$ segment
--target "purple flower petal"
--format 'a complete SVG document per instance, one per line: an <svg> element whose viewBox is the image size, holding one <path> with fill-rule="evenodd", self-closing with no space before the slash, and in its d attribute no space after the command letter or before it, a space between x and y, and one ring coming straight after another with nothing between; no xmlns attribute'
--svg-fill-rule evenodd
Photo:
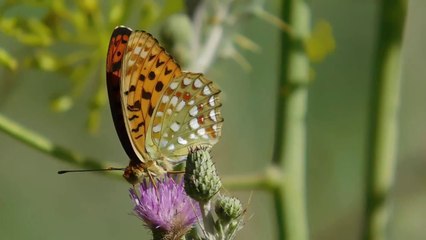
<svg viewBox="0 0 426 240"><path fill-rule="evenodd" d="M198 203L186 195L182 182L177 183L171 178L165 177L164 179L157 182L157 189L155 189L153 185L146 181L142 182L139 187L140 197L133 188L129 190L131 199L132 199L135 205L133 210L140 219L142 219L149 228L154 231L159 230L175 236L183 236L194 225L201 215Z"/></svg>

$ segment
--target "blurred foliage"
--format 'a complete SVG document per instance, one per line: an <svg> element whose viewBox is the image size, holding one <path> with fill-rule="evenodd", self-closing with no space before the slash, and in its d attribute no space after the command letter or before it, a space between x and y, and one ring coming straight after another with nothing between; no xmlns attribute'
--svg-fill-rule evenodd
<svg viewBox="0 0 426 240"><path fill-rule="evenodd" d="M21 78L15 76L24 72L41 71L47 76L61 75L63 79L68 79L70 88L54 94L50 107L57 112L67 111L78 105L76 100L84 94L91 97L88 102L87 124L90 131L96 131L99 125L100 117L99 110L105 107L106 99L104 70L106 50L112 29L117 25L126 24L135 29L157 31L168 49L184 65L189 65L193 55L185 55L193 45L189 44L193 36L186 35L191 29L183 30L175 20L192 23L195 11L187 6L197 6L198 0L185 0L100 1L30 0L24 1L0 0L0 76L1 99L5 98L7 91L3 86L18 84ZM353 228L358 229L358 221L352 219L359 209L354 209L354 204L358 204L356 183L359 179L360 172L353 166L360 162L361 155L355 151L361 148L360 132L365 132L360 128L364 122L365 94L368 90L366 77L370 68L372 33L371 8L376 10L374 3L348 1L344 3L333 2L333 7L322 3L311 3L327 10L318 14L328 14L334 26L322 20L316 22L310 34L303 43L311 62L321 62L337 48L333 33L339 36L339 50L318 74L323 76L321 84L312 84L317 90L311 91L309 112L312 124L309 134L311 143L311 180L310 200L316 218L311 219L317 235L335 236L348 234L350 239L355 239ZM289 33L293 30L278 18L264 9L262 0L240 0L228 7L226 19L213 13L218 9L212 7L202 20L206 27L200 35L201 40L208 38L208 31L221 24L225 32L216 56L235 60L243 69L256 71L263 66L252 64L254 58L243 51L249 51L260 55L277 51L276 46L265 46L258 40L269 36L254 37L263 25L240 31L254 17ZM418 193L412 181L403 180L400 189L404 189L403 194L399 193L399 211L404 213L409 205L411 216L396 218L395 233L408 225L418 226L418 231L403 230L420 237L421 224L418 208L413 206L421 206L421 201L415 198ZM250 96L243 100L249 107L239 103L235 116L241 114L248 127L253 120L241 113L245 108L258 109L270 107L269 102L257 99L258 105L252 106L252 96L260 96L264 82L276 81L273 77L263 81L264 73L275 75L266 68L261 76L254 74L257 78L243 86L238 86L238 97ZM412 134L423 134L418 128L421 117L409 118L410 114L404 114L420 105L405 106L403 116L410 123L409 134L405 133L405 141L401 141L402 145L419 144L423 142L411 140ZM406 64L408 68L418 67L410 72L417 77L423 68L421 51L411 46L412 55L419 55L411 62ZM254 144L244 148L258 149L259 131L249 129L232 139L247 143L248 132L256 134ZM27 184L11 181L3 184L12 186L4 192L13 193L20 190L13 199L19 199ZM417 166L410 168L406 169L401 175L417 177L414 182L420 182L422 173L413 173L412 169L422 169ZM27 216L27 208L20 206L12 209L8 216ZM413 103L420 102L421 88L410 86L420 94L408 94ZM423 151L418 150L411 158L416 158L422 164ZM10 219L22 225L32 226L31 221ZM422 27L409 29L417 37ZM218 65L225 68L223 75L230 73L230 66ZM238 144L233 143L233 151L238 152ZM249 166L246 162L229 164ZM36 84L45 84L39 76ZM418 200L416 205L409 204L413 199ZM351 226L350 232L340 226ZM355 122L346 122L346 118L353 118ZM401 225L407 218L411 224ZM266 65L275 62L262 60ZM417 109L416 114L422 114L421 109ZM332 239L327 236L316 239ZM416 47L424 45L409 43ZM415 43L416 37L408 40ZM220 1L209 1L212 5ZM266 209L264 215L272 213ZM422 20L413 21L420 25ZM352 99L344 98L354 94ZM21 214L15 212L23 209ZM275 41L264 41L269 44ZM25 103L19 102L19 107ZM44 118L37 121L44 122Z"/></svg>
<svg viewBox="0 0 426 240"><path fill-rule="evenodd" d="M0 49L0 64L3 65L10 70L14 71L16 70L18 65L17 64L17 60L10 55L7 51L1 48Z"/></svg>
<svg viewBox="0 0 426 240"><path fill-rule="evenodd" d="M97 130L99 119L99 109L105 105L106 99L104 80L105 53L108 45L110 32L114 27L131 19L139 24L143 28L150 28L154 22L160 21L171 14L182 10L182 1L142 1L142 5L134 1L101 1L93 0L87 1L83 0L77 1L54 0L50 1L5 1L0 4L0 32L5 41L18 44L9 47L15 49L8 51L0 48L0 63L8 69L21 72L27 69L36 69L47 72L52 72L66 76L71 82L71 88L66 92L59 93L52 99L51 106L52 110L59 112L67 111L74 105L74 101L86 91L90 91L91 97L89 107L90 111L88 119L89 130L93 132ZM25 51L25 55L13 53L13 51ZM13 56L19 56L18 60Z"/></svg>
<svg viewBox="0 0 426 240"><path fill-rule="evenodd" d="M87 123L90 132L96 132L99 127L99 112L106 104L104 73L105 57L111 31L115 26L130 22L136 23L137 29L149 29L160 26L160 36L166 47L183 67L199 62L203 54L200 42L194 48L194 42L208 41L210 28L221 26L224 32L217 53L218 57L234 59L242 68L251 70L251 65L240 52L241 50L260 51L260 47L254 42L240 34L238 30L248 18L258 17L286 31L288 27L276 17L263 10L263 1L194 1L172 0L156 1L152 0L136 1L106 1L90 0L68 1L64 0L18 1L9 0L0 2L0 36L3 42L7 42L0 50L0 64L10 71L22 72L29 69L35 69L65 76L71 82L70 89L58 93L51 99L51 110L58 112L68 111L74 106L74 102L84 93L92 96L88 103L89 111ZM314 53L313 58L323 58L329 51L329 43L324 50L321 40L332 42L331 30L325 33L322 28L314 31L313 37L307 40L308 51ZM207 4L202 12L197 14L195 10L201 4ZM192 30L191 22L198 22L199 27ZM186 5L187 15L182 14ZM23 51L26 54L16 54ZM211 48L216 46L205 46Z"/></svg>
<svg viewBox="0 0 426 240"><path fill-rule="evenodd" d="M321 20L316 23L310 37L305 40L305 48L309 57L312 62L319 62L323 60L326 56L335 50L336 44L332 32L332 28L330 24L325 20Z"/></svg>

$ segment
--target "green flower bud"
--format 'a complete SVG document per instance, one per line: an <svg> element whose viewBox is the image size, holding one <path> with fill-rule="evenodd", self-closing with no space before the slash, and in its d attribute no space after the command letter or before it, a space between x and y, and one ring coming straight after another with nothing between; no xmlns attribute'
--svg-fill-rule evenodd
<svg viewBox="0 0 426 240"><path fill-rule="evenodd" d="M197 147L190 150L187 158L184 179L184 185L186 193L192 198L200 202L206 202L212 198L221 188L222 184L218 175L217 174L216 169L211 159L208 147Z"/></svg>
<svg viewBox="0 0 426 240"><path fill-rule="evenodd" d="M239 199L235 198L236 197L221 196L216 202L215 207L215 211L217 215L221 220L225 222L229 222L232 220L239 218L241 215L243 210L242 205Z"/></svg>

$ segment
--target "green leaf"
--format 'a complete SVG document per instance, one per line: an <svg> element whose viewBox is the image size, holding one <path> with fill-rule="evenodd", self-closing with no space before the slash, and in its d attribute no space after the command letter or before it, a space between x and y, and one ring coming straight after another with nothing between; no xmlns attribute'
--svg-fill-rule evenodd
<svg viewBox="0 0 426 240"><path fill-rule="evenodd" d="M59 64L60 60L49 52L40 52L36 54L35 58L37 66L41 69L45 71L55 71L59 68Z"/></svg>
<svg viewBox="0 0 426 240"><path fill-rule="evenodd" d="M166 2L163 8L162 15L162 16L166 16L166 17L175 13L177 13L181 11L183 9L184 5L182 0L166 0Z"/></svg>
<svg viewBox="0 0 426 240"><path fill-rule="evenodd" d="M63 112L67 111L72 107L74 102L72 98L70 96L66 95L62 95L52 100L50 104L51 109L55 112Z"/></svg>
<svg viewBox="0 0 426 240"><path fill-rule="evenodd" d="M50 46L53 42L52 35L51 31L49 27L39 20L35 19L27 19L21 24L17 25L14 30L13 35L21 42L27 45L34 46Z"/></svg>
<svg viewBox="0 0 426 240"><path fill-rule="evenodd" d="M10 55L7 51L2 48L0 48L0 64L5 66L6 67L10 70L15 71L17 68L18 67L18 63L16 59Z"/></svg>
<svg viewBox="0 0 426 240"><path fill-rule="evenodd" d="M310 60L314 62L318 62L322 61L325 57L335 50L335 40L332 32L332 28L330 24L326 20L321 20L315 24L314 28L310 36L305 41L305 49L307 53Z"/></svg>
<svg viewBox="0 0 426 240"><path fill-rule="evenodd" d="M156 2L152 1L147 1L142 3L140 15L141 17L139 24L141 26L144 28L148 28L153 24L158 21L160 14L161 8Z"/></svg>

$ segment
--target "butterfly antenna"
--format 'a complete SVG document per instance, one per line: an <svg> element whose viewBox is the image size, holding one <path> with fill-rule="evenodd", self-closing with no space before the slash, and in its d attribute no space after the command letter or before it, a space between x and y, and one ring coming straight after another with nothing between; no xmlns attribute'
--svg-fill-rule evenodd
<svg viewBox="0 0 426 240"><path fill-rule="evenodd" d="M95 172L112 171L123 171L126 169L124 168L108 167L110 168L100 169L90 169L72 170L63 170L56 172L59 174L71 173L84 172Z"/></svg>

